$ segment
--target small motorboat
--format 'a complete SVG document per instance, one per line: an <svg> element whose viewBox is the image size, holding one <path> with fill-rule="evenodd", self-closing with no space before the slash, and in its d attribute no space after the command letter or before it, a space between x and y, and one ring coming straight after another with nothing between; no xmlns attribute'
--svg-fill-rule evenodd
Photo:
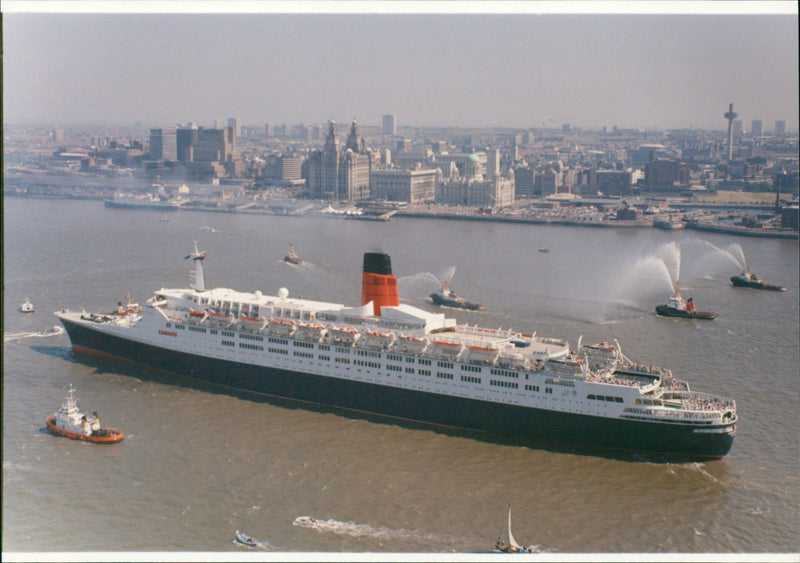
<svg viewBox="0 0 800 563"><path fill-rule="evenodd" d="M48 417L46 423L48 429L53 435L79 440L105 444L118 442L124 438L123 432L110 428L104 428L100 426L99 418L96 412L89 415L81 413L77 405L73 387L70 385L67 395L58 412Z"/></svg>
<svg viewBox="0 0 800 563"><path fill-rule="evenodd" d="M33 313L35 312L35 308L30 299L26 297L25 301L20 305L19 312L22 313Z"/></svg>
<svg viewBox="0 0 800 563"><path fill-rule="evenodd" d="M299 265L303 263L303 262L296 253L292 245L290 243L287 253L284 258L284 261L292 264Z"/></svg>
<svg viewBox="0 0 800 563"><path fill-rule="evenodd" d="M53 336L62 334L64 331L63 327L57 326L50 327L52 328L40 330L39 336Z"/></svg>
<svg viewBox="0 0 800 563"><path fill-rule="evenodd" d="M293 525L305 527L313 528L317 521L313 516L303 515L304 516L299 516L293 521Z"/></svg>
<svg viewBox="0 0 800 563"><path fill-rule="evenodd" d="M257 541L252 537L237 530L235 532L235 542L249 547L254 547L257 545Z"/></svg>
<svg viewBox="0 0 800 563"><path fill-rule="evenodd" d="M540 249L539 247L539 252L544 253L550 253L551 251L552 250L548 247L541 247Z"/></svg>
<svg viewBox="0 0 800 563"><path fill-rule="evenodd" d="M788 290L784 287L768 283L750 272L749 268L745 268L745 270L739 275L731 277L730 279L734 287L743 287L755 289L761 289L765 290L783 292Z"/></svg>
<svg viewBox="0 0 800 563"><path fill-rule="evenodd" d="M718 316L714 313L709 311L696 311L694 301L691 296L686 302L682 297L676 282L674 293L666 304L658 305L655 310L658 315L668 317L672 317L689 318L705 320L713 320Z"/></svg>
<svg viewBox="0 0 800 563"><path fill-rule="evenodd" d="M441 306L445 306L470 310L475 310L479 311L485 309L482 305L468 301L468 300L457 295L450 287L448 281L445 281L439 291L431 294L430 296L434 304Z"/></svg>
<svg viewBox="0 0 800 563"><path fill-rule="evenodd" d="M511 509L509 504L508 511L507 524L495 543L495 550L505 553L518 553L525 554L540 553L540 547L535 545L523 546L517 543L511 531Z"/></svg>

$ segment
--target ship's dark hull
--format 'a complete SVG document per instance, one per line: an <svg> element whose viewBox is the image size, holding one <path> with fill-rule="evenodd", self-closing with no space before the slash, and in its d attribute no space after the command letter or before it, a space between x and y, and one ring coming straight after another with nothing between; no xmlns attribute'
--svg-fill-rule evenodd
<svg viewBox="0 0 800 563"><path fill-rule="evenodd" d="M483 310L484 308L482 305L461 299L453 299L444 297L436 293L430 294L430 296L434 304L441 306L445 306L470 310Z"/></svg>
<svg viewBox="0 0 800 563"><path fill-rule="evenodd" d="M135 342L107 334L86 326L62 319L75 351L117 358L233 389L365 413L441 426L575 445L617 450L638 451L710 459L723 457L730 450L733 440L732 432L696 433L691 425L659 423L598 417L509 405L290 371L189 354ZM703 430L714 430L706 425Z"/></svg>
<svg viewBox="0 0 800 563"><path fill-rule="evenodd" d="M730 277L732 284L736 287L743 287L748 288L782 292L787 290L786 288L760 281L756 281L743 279L737 276Z"/></svg>
<svg viewBox="0 0 800 563"><path fill-rule="evenodd" d="M692 312L663 305L656 306L656 313L661 316L698 319L703 320L711 320L715 319L717 315L713 312L701 311L694 311Z"/></svg>

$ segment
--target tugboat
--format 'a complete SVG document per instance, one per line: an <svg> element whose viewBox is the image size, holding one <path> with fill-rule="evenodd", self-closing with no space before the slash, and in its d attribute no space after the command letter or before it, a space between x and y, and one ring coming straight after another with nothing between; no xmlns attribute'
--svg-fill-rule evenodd
<svg viewBox="0 0 800 563"><path fill-rule="evenodd" d="M711 320L716 318L716 314L709 311L696 311L694 301L691 297L685 302L680 293L677 282L675 286L675 291L666 304L658 305L655 310L658 315L668 317L695 318L693 319Z"/></svg>
<svg viewBox="0 0 800 563"><path fill-rule="evenodd" d="M468 301L464 298L460 297L453 291L451 289L448 281L445 281L439 291L431 294L430 296L434 304L441 306L446 306L470 310L475 310L479 311L485 309L482 305Z"/></svg>
<svg viewBox="0 0 800 563"><path fill-rule="evenodd" d="M48 429L53 435L97 443L114 443L122 440L124 436L121 432L110 428L101 428L98 416L96 412L86 416L79 411L71 384L68 393L58 412L49 416L46 421Z"/></svg>
<svg viewBox="0 0 800 563"><path fill-rule="evenodd" d="M20 305L19 311L22 313L33 313L35 312L35 308L30 299L26 297L25 301Z"/></svg>
<svg viewBox="0 0 800 563"><path fill-rule="evenodd" d="M284 258L284 261L292 264L299 265L303 263L303 262L296 253L292 245L290 243L288 251Z"/></svg>
<svg viewBox="0 0 800 563"><path fill-rule="evenodd" d="M746 267L742 273L736 276L732 276L730 279L734 287L745 287L749 288L783 292L788 290L784 287L768 283L763 280L759 279L756 275L751 273L749 267Z"/></svg>

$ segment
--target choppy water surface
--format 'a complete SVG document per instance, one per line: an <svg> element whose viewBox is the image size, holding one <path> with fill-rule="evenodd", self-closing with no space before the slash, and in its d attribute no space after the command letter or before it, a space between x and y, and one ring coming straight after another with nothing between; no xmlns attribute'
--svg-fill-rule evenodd
<svg viewBox="0 0 800 563"><path fill-rule="evenodd" d="M503 523L508 502L513 506L515 537L526 544L539 544L546 553L791 553L800 551L800 419L798 415L798 242L652 230L612 230L405 219L382 223L342 220L179 212L163 222L161 213L105 209L101 203L6 199L4 207L3 502L3 551L206 551L233 554L255 551L232 543L236 528L259 539L258 552L424 552L469 553L490 551ZM194 239L207 253L206 284L275 294L281 286L307 298L358 304L362 252L380 249L391 254L403 301L434 310L427 297L445 277L459 293L486 306L485 312L447 311L464 322L579 339L619 339L625 353L638 361L666 366L696 389L735 398L741 418L732 452L723 460L704 463L662 463L647 458L594 455L401 425L229 394L122 363L73 356L67 335L43 337L39 332L57 323L50 313L61 307L110 310L128 293L141 303L160 287L185 287L190 266L184 259ZM57 409L70 382L76 387L80 405L127 434L123 443L103 447L54 437L43 431L45 417ZM658 318L653 311L679 276L683 293L720 316L713 322ZM728 280L746 261L761 278L789 287L787 293L734 289ZM298 267L281 262L289 242L307 263ZM15 312L27 295L38 309L32 316ZM314 515L316 526L295 525L302 515Z"/></svg>

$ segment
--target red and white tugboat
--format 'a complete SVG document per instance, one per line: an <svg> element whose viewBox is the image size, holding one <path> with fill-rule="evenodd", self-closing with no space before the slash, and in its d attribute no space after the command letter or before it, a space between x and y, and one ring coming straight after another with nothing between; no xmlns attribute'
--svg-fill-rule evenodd
<svg viewBox="0 0 800 563"><path fill-rule="evenodd" d="M97 443L113 443L121 440L125 437L122 432L109 428L101 428L97 412L88 415L81 413L77 404L71 384L67 395L58 412L48 417L46 423L48 429L53 435Z"/></svg>

